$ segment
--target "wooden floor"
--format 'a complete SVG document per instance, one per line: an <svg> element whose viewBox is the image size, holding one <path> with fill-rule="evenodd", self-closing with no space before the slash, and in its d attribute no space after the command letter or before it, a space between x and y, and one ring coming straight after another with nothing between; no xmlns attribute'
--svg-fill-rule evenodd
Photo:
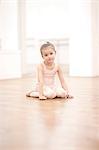
<svg viewBox="0 0 99 150"><path fill-rule="evenodd" d="M32 77L26 77L21 79L7 80L0 81L0 150L99 150L99 78L68 78L68 84L71 89L70 90L74 97L74 99L68 100L62 99L58 99L42 101L38 100L39 99L28 98L25 96L26 92L30 89L32 82Z"/></svg>

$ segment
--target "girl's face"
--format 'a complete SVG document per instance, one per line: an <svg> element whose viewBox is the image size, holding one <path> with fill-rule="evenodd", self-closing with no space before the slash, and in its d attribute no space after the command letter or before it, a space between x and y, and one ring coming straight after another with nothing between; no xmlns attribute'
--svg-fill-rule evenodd
<svg viewBox="0 0 99 150"><path fill-rule="evenodd" d="M54 63L55 57L55 51L50 47L48 47L42 50L42 56L45 62L49 64L50 64Z"/></svg>

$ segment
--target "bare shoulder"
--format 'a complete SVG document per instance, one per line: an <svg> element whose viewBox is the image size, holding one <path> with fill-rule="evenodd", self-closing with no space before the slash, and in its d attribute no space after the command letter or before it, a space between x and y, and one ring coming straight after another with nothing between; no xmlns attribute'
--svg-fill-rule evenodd
<svg viewBox="0 0 99 150"><path fill-rule="evenodd" d="M40 62L37 66L38 71L39 70L42 70L43 68L42 62L41 64Z"/></svg>
<svg viewBox="0 0 99 150"><path fill-rule="evenodd" d="M60 64L56 64L57 69L58 73L61 69L61 68Z"/></svg>

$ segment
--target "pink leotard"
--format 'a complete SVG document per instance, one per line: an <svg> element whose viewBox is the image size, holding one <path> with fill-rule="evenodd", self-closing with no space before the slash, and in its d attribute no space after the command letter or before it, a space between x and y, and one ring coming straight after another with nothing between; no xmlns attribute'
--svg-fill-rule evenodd
<svg viewBox="0 0 99 150"><path fill-rule="evenodd" d="M44 76L44 85L50 87L50 88L54 88L55 86L55 76L57 72L57 67L56 63L53 69L47 69L44 63L42 64Z"/></svg>

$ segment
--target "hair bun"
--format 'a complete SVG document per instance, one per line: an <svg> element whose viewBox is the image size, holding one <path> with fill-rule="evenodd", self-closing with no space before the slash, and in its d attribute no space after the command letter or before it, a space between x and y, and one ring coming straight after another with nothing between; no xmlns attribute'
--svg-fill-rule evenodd
<svg viewBox="0 0 99 150"><path fill-rule="evenodd" d="M45 43L50 44L50 42L48 41Z"/></svg>

